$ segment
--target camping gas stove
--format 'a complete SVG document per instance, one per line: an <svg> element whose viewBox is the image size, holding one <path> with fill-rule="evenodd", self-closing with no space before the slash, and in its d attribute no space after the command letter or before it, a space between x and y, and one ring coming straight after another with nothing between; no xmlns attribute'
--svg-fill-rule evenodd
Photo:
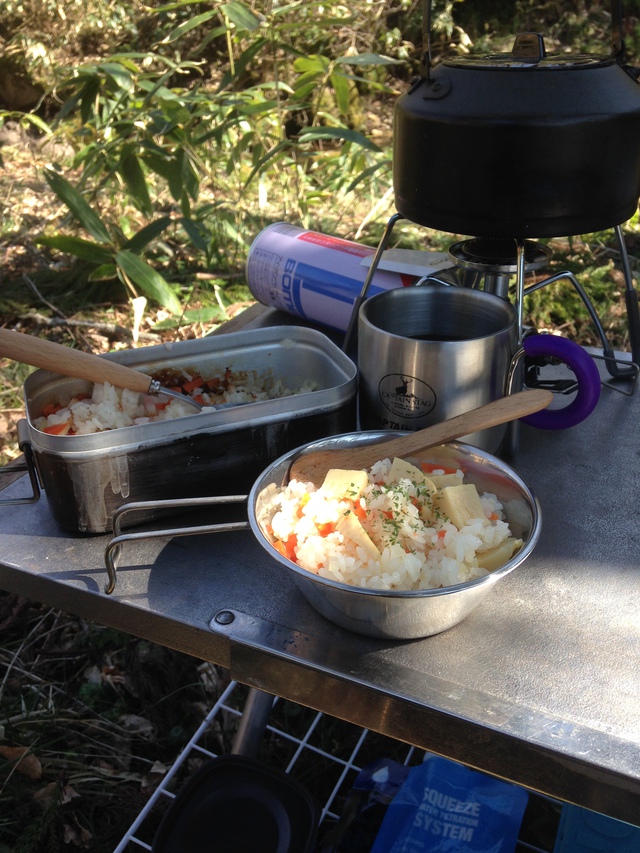
<svg viewBox="0 0 640 853"><path fill-rule="evenodd" d="M634 287L626 246L621 228L617 226L616 231L625 282L625 297L628 311L629 331L633 363L621 362L616 358L599 317L585 289L573 273L565 270L548 277L539 278L532 284L526 285L525 276L543 269L552 257L552 251L546 246L531 240L518 240L511 238L471 238L454 243L449 250L449 256L455 268L460 284L492 293L507 299L513 291L520 306L523 297L551 284L565 280L576 290L588 312L603 349L603 357L608 373L614 378L625 378L635 376L640 359L640 326L638 322L638 297ZM521 326L521 334L525 333Z"/></svg>
<svg viewBox="0 0 640 853"><path fill-rule="evenodd" d="M513 301L518 317L518 335L521 342L531 330L525 326L523 314L524 297L555 282L566 281L575 289L587 310L602 348L602 355L593 354L595 358L602 359L612 380L632 379L632 391L640 368L640 318L638 294L634 286L628 254L621 226L616 226L615 230L625 285L625 300L628 318L631 360L618 358L609 342L603 325L591 300L584 287L572 272L564 270L547 277L536 276L532 281L531 273L541 271L549 262L553 254L547 246L529 239L510 237L472 237L453 243L448 251L453 267L440 273L430 273L418 281L417 286L437 282L476 289ZM355 305L345 337L344 350L353 352L359 308L367 295L368 288L384 252L388 246L393 228L403 216L397 212L388 221L361 292ZM545 384L533 379L546 359L529 359L526 384ZM573 382L559 382L554 389L567 393L573 387Z"/></svg>

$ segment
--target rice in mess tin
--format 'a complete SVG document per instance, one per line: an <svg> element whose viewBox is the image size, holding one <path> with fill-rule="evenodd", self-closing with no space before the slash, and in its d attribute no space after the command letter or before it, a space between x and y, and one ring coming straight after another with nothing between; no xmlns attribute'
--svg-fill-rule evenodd
<svg viewBox="0 0 640 853"><path fill-rule="evenodd" d="M52 435L83 435L130 426L188 416L195 413L194 407L179 399L163 396L161 390L158 395L141 394L130 390L117 388L108 382L94 384L91 395L78 395L67 401L50 404L34 422L36 428ZM271 371L234 371L227 367L223 375L205 379L197 373L171 371L165 376L166 386L183 393L206 407L230 406L275 399L315 390L315 383L304 382L288 388L281 379L271 375Z"/></svg>

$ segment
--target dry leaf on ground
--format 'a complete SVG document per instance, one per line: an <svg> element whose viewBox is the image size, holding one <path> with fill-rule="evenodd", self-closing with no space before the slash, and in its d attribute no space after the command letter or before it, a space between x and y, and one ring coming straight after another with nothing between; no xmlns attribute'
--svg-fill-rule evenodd
<svg viewBox="0 0 640 853"><path fill-rule="evenodd" d="M13 747L0 745L0 753L8 762L15 762L15 771L32 780L36 780L42 778L42 765L36 756L31 752L29 747Z"/></svg>

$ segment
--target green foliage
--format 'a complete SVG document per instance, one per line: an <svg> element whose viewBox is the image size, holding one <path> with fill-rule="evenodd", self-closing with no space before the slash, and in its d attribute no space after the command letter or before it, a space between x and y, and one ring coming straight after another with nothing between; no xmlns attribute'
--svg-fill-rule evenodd
<svg viewBox="0 0 640 853"><path fill-rule="evenodd" d="M95 261L97 265L92 277L99 279L118 277L134 297L140 289L146 296L175 313L180 313L180 303L175 293L161 274L139 256L151 239L170 224L170 217L164 217L151 223L142 231L137 234L135 241L126 240L119 230L110 231L97 213L74 187L54 169L45 169L45 177L50 187L67 206L75 219L94 239L93 241L62 234L40 238L38 242L52 249L69 253L81 259Z"/></svg>
<svg viewBox="0 0 640 853"><path fill-rule="evenodd" d="M262 14L239 2L216 4L176 2L159 7L155 14L165 17L164 34L148 52L117 52L98 62L72 67L60 80L58 88L65 96L53 128L65 126L75 149L72 167L81 174L74 185L60 168L47 170L46 180L90 240L66 232L43 236L40 244L97 263L93 278L100 281L117 275L133 295L139 292L178 314L180 294L152 265L160 240L172 239L188 246L197 266L207 268L220 260L229 244L246 249L244 222L286 198L287 214L308 223L312 206L333 194L353 191L361 179L372 186L389 179L389 158L361 129L358 116L363 90L383 95L391 90L379 77L380 69L398 65L398 60L370 51L347 50L339 56L303 52L300 45L354 21L345 9L297 0ZM225 57L214 69L198 56L214 42L224 45Z"/></svg>
<svg viewBox="0 0 640 853"><path fill-rule="evenodd" d="M90 279L97 284L121 281L131 296L141 294L172 312L169 325L189 316L194 273L235 273L241 266L252 237L266 223L282 218L309 227L338 227L345 210L353 234L355 218L368 224L367 240L376 240L376 214L391 185L390 110L402 83L415 73L421 49L423 11L410 0L399 0L392 6L360 0L348 5L318 0L231 2L184 0L147 6L136 0L71 0L63 7L54 0L5 0L0 22L12 51L28 59L24 38L43 45L56 62L50 69L58 112L48 124L37 114L0 113L0 120L11 118L42 133L68 140L75 151L70 162L47 169L46 179L69 215L61 226L59 217L40 239L40 245L93 265ZM608 49L610 21L608 11L579 0L559 4L553 0L433 0L432 34L435 54L508 49L515 32L525 28L543 31L551 49L560 44L583 51ZM199 292L207 291L211 317L224 308L223 285L204 283ZM624 30L630 55L640 45L638 22L632 7ZM384 116L385 132L373 137L371 117ZM62 35L74 46L60 63ZM92 58L75 65L72 51Z"/></svg>

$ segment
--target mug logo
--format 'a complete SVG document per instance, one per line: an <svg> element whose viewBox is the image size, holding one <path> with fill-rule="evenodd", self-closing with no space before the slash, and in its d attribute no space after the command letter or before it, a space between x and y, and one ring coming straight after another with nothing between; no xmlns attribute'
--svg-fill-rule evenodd
<svg viewBox="0 0 640 853"><path fill-rule="evenodd" d="M379 381L378 391L380 399L386 409L398 417L411 418L423 417L430 413L436 404L436 395L434 390L425 382L415 377L402 374L388 374Z"/></svg>

